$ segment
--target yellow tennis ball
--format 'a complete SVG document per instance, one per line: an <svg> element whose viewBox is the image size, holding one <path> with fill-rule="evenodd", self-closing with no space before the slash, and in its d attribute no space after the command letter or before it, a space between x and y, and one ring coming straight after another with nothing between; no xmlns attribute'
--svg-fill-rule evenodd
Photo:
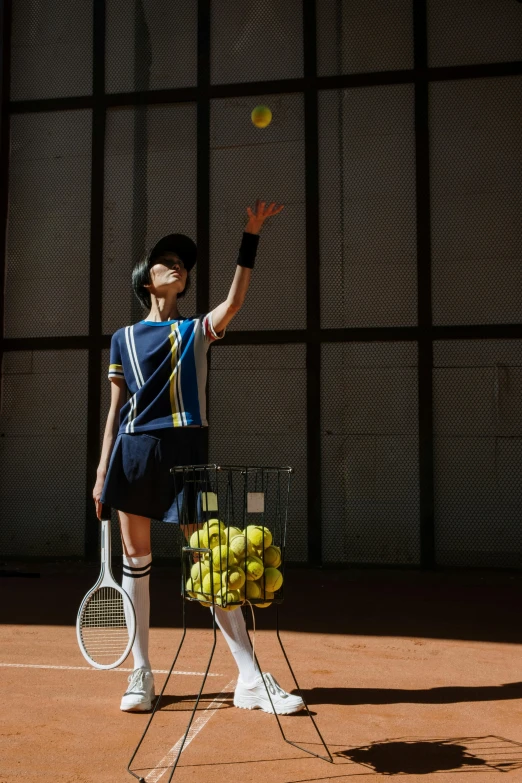
<svg viewBox="0 0 522 783"><path fill-rule="evenodd" d="M200 560L192 565L191 572L191 577L193 581L197 581L201 582L206 575L210 569L208 562L200 559Z"/></svg>
<svg viewBox="0 0 522 783"><path fill-rule="evenodd" d="M185 587L186 593L191 597L197 599L198 597L198 593L201 588L199 581L188 578Z"/></svg>
<svg viewBox="0 0 522 783"><path fill-rule="evenodd" d="M267 527L256 525L249 525L246 529L246 534L251 543L255 548L260 549L265 549L272 544L272 535L270 531Z"/></svg>
<svg viewBox="0 0 522 783"><path fill-rule="evenodd" d="M258 603L252 604L257 608L265 608L271 605L272 601L274 597L274 593L272 592L267 591L263 594L261 591L260 597L265 599L266 600L262 603Z"/></svg>
<svg viewBox="0 0 522 783"><path fill-rule="evenodd" d="M241 596L244 600L245 597L250 600L255 598L259 598L261 594L261 590L258 582L254 581L246 581L243 587L240 591Z"/></svg>
<svg viewBox="0 0 522 783"><path fill-rule="evenodd" d="M239 566L233 566L228 571L224 570L221 576L223 587L232 590L238 590L242 588L245 583L246 579L244 571Z"/></svg>
<svg viewBox="0 0 522 783"><path fill-rule="evenodd" d="M231 566L235 565L237 561L233 551L225 545L217 546L212 550L212 559L215 569L219 570L223 570L226 568L227 564Z"/></svg>
<svg viewBox="0 0 522 783"><path fill-rule="evenodd" d="M191 548L208 548L209 544L208 535L205 529L197 530L191 535L189 542Z"/></svg>
<svg viewBox="0 0 522 783"><path fill-rule="evenodd" d="M269 125L272 119L272 113L269 107L262 105L258 105L252 110L251 117L251 121L256 127L263 128Z"/></svg>
<svg viewBox="0 0 522 783"><path fill-rule="evenodd" d="M223 589L218 592L215 600L216 604L220 606L227 611L231 611L238 608L240 604L241 599L239 590L227 590ZM223 602L227 604L227 606L223 606Z"/></svg>
<svg viewBox="0 0 522 783"><path fill-rule="evenodd" d="M245 561L246 571L246 578L250 581L254 581L258 579L262 576L264 568L262 562L259 558L254 555L250 555Z"/></svg>
<svg viewBox="0 0 522 783"><path fill-rule="evenodd" d="M208 528L208 535L209 547L212 549L221 544L226 544L226 539L224 531L217 525L213 525Z"/></svg>
<svg viewBox="0 0 522 783"><path fill-rule="evenodd" d="M233 538L230 542L229 547L234 553L239 563L251 554L254 554L254 548L250 540L240 533L240 535Z"/></svg>
<svg viewBox="0 0 522 783"><path fill-rule="evenodd" d="M221 529L225 529L226 525L223 521L216 518L214 518L207 520L204 524L204 526L209 527L216 525L218 525Z"/></svg>
<svg viewBox="0 0 522 783"><path fill-rule="evenodd" d="M266 591L270 592L274 592L278 590L281 586L283 582L283 577L281 573L277 568L269 567L270 568L265 568L263 576L263 582Z"/></svg>
<svg viewBox="0 0 522 783"><path fill-rule="evenodd" d="M263 559L265 567L271 567L278 568L282 561L281 552L280 548L273 545L269 545L264 551L264 555L259 556Z"/></svg>
<svg viewBox="0 0 522 783"><path fill-rule="evenodd" d="M234 526L230 526L224 530L226 542L228 545L236 537L241 535L241 529Z"/></svg>
<svg viewBox="0 0 522 783"><path fill-rule="evenodd" d="M210 571L204 578L202 584L202 592L207 596L211 595L215 595L221 587L221 578L219 573L214 571L211 576Z"/></svg>

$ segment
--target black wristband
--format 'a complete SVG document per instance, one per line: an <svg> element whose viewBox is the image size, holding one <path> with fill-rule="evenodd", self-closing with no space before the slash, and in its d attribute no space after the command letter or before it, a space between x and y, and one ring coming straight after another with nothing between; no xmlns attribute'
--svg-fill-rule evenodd
<svg viewBox="0 0 522 783"><path fill-rule="evenodd" d="M259 234L253 234L245 231L243 233L242 242L239 251L237 265L252 269L253 269L260 236Z"/></svg>

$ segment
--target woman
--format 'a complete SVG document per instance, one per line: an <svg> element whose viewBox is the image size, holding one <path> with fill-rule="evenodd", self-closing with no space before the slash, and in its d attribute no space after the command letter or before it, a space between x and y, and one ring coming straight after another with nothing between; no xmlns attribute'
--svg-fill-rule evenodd
<svg viewBox="0 0 522 783"><path fill-rule="evenodd" d="M99 519L103 502L118 510L123 550L123 585L135 607L137 626L133 648L134 668L120 706L123 711L142 711L151 709L155 691L148 651L150 606L149 581L152 560L150 534L151 518L178 523L175 483L169 469L175 465L204 463L203 428L208 426L206 411L207 351L213 341L223 338L227 326L243 305L249 285L263 222L283 210L256 200L255 212L247 208L249 218L244 231L235 274L227 299L206 315L185 318L179 313L177 300L184 296L190 285L189 273L196 262L197 248L190 238L180 234L172 234L162 238L134 267L132 277L133 289L148 315L144 321L117 330L111 338L109 377L112 383L111 401L93 496ZM273 712L262 677L270 690L275 710L284 715L304 708L302 699L283 690L269 673L261 674L252 660L252 650L242 612L213 607L216 619L240 671L234 697L234 706ZM182 526L186 538L193 531ZM126 401L126 387L132 396Z"/></svg>

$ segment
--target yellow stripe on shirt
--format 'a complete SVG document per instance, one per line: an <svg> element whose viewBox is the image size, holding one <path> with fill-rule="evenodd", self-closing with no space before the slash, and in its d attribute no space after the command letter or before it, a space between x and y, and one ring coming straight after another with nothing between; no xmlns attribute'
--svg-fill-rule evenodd
<svg viewBox="0 0 522 783"><path fill-rule="evenodd" d="M173 426L183 426L182 416L176 392L176 386L178 370L177 364L178 360L178 347L181 343L181 337L177 325L172 325L170 333L171 351L171 367L172 371L170 375L170 399L173 422Z"/></svg>

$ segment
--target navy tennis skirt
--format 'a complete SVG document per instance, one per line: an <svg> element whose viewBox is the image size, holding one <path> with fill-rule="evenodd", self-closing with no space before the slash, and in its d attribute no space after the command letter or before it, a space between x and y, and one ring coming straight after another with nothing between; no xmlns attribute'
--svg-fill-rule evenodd
<svg viewBox="0 0 522 783"><path fill-rule="evenodd" d="M143 432L118 434L112 452L101 496L101 502L121 511L179 525L178 511L182 506L182 473L172 474L169 469L176 466L205 464L205 427L172 427ZM187 499L192 520L194 498Z"/></svg>

